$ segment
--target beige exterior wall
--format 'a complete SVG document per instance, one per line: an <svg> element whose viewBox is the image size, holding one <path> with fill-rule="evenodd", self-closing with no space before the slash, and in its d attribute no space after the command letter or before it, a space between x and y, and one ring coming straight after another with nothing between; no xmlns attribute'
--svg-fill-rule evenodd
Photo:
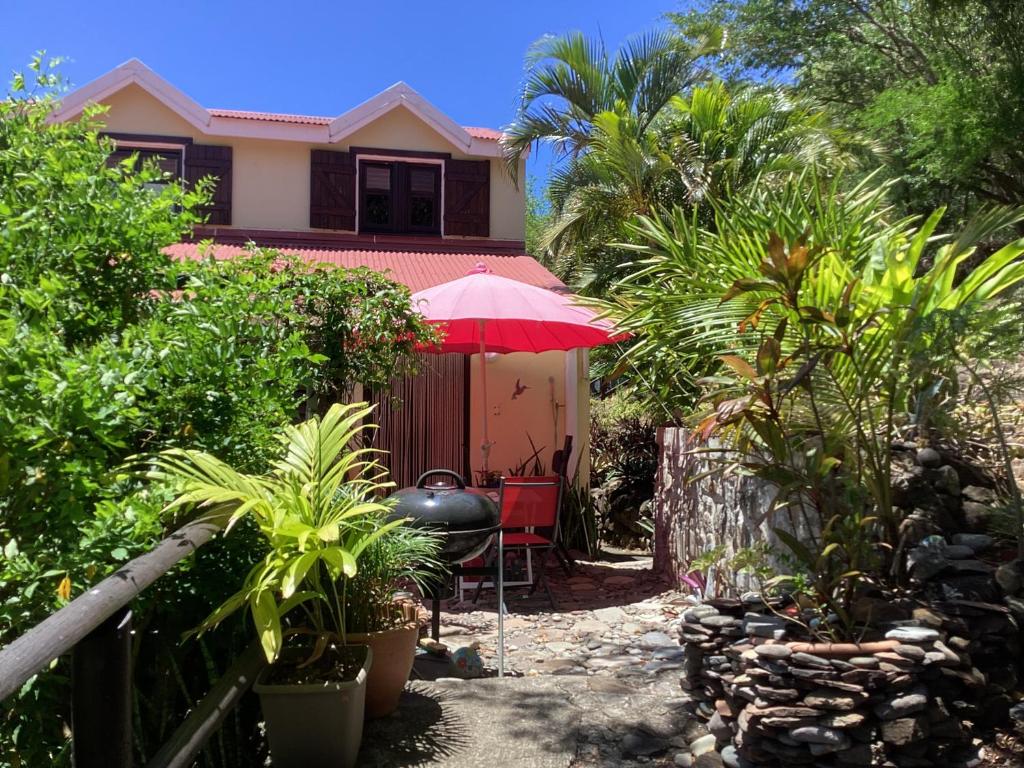
<svg viewBox="0 0 1024 768"><path fill-rule="evenodd" d="M490 469L506 473L532 455L531 438L535 447L542 450L539 455L546 471L550 471L553 451L562 447L566 430L566 353L554 351L539 354L517 353L490 356L486 364L489 438L493 443L490 455ZM470 461L474 474L481 468L482 416L482 396L479 354L471 358ZM528 388L513 399L517 381Z"/></svg>
<svg viewBox="0 0 1024 768"><path fill-rule="evenodd" d="M338 144L313 144L293 141L206 136L137 85L131 85L103 100L109 109L102 119L108 130L114 132L182 136L189 137L199 143L233 146L232 226L245 228L295 230L309 230L310 152L313 148L345 150L352 146L407 150L447 152L457 159L476 159L461 152L428 125L404 108L396 108L354 133ZM490 237L497 240L523 240L525 236L525 192L515 187L499 159L491 158Z"/></svg>

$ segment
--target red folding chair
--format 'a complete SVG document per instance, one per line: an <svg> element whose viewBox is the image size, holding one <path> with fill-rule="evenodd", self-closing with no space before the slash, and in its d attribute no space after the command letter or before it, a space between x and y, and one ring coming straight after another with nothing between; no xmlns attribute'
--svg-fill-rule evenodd
<svg viewBox="0 0 1024 768"><path fill-rule="evenodd" d="M553 608L557 608L549 586L544 565L547 554L555 550L560 534L559 517L563 480L559 475L532 477L510 477L502 478L499 494L501 528L499 532L497 554L500 562L504 564L505 552L509 550L537 551L539 555L537 579L531 587L531 595L539 581L542 585ZM478 586L474 601L478 599L483 583ZM537 531L550 532L550 538Z"/></svg>

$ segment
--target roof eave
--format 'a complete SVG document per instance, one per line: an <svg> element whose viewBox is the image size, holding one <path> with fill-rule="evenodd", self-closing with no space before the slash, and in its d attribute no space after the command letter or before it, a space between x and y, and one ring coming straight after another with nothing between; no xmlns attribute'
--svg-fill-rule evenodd
<svg viewBox="0 0 1024 768"><path fill-rule="evenodd" d="M199 130L206 133L213 118L208 111L181 91L159 76L138 59L130 59L109 72L66 95L50 116L50 121L62 121L71 119L82 113L88 104L96 103L134 83Z"/></svg>

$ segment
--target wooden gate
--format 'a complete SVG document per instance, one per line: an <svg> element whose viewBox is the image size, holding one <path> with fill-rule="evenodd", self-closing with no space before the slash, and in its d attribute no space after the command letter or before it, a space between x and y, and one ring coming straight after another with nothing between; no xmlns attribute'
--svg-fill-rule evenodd
<svg viewBox="0 0 1024 768"><path fill-rule="evenodd" d="M380 427L373 441L373 446L390 453L380 460L390 469L391 478L399 488L413 485L421 473L429 469L450 469L460 473L469 481L468 427L469 357L461 354L429 355L423 356L419 373L415 376L393 380L387 390L369 392L368 400L378 406L373 418Z"/></svg>

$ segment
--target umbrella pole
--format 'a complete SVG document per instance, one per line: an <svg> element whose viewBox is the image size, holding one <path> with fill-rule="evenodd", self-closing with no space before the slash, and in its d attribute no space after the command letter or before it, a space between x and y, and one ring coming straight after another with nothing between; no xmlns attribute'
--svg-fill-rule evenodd
<svg viewBox="0 0 1024 768"><path fill-rule="evenodd" d="M483 414L483 435L481 447L482 461L482 468L485 476L489 469L489 460L490 444L488 432L488 407L487 398L486 363L485 321L479 319L480 350L479 354L480 362L481 395Z"/></svg>

